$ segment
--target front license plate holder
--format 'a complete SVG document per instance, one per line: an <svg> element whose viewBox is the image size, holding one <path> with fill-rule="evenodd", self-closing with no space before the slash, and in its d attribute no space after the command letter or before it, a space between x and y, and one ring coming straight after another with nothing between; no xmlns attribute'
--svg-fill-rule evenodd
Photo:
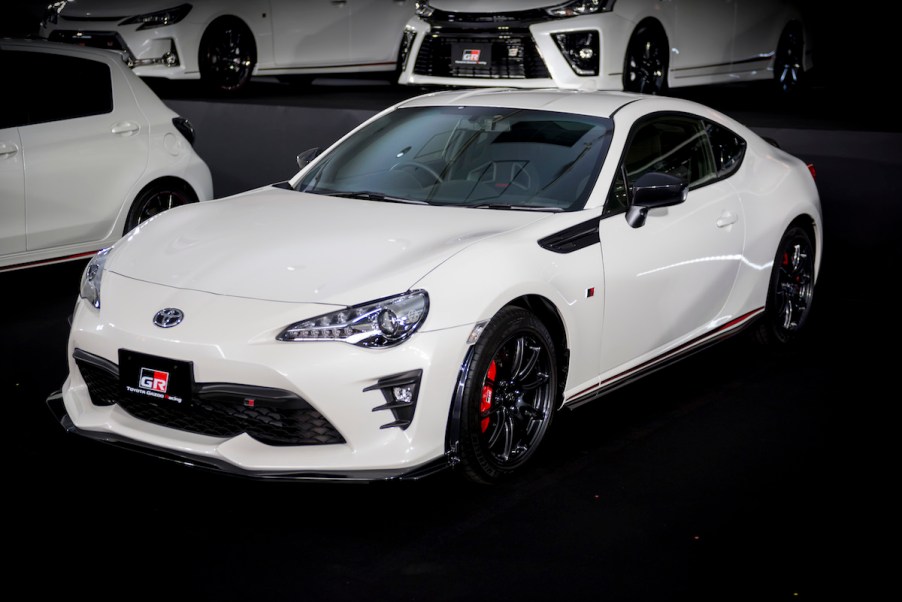
<svg viewBox="0 0 902 602"><path fill-rule="evenodd" d="M130 399L179 406L189 405L192 400L192 394L194 387L193 362L151 355L124 349L119 349L119 378L120 394Z"/></svg>

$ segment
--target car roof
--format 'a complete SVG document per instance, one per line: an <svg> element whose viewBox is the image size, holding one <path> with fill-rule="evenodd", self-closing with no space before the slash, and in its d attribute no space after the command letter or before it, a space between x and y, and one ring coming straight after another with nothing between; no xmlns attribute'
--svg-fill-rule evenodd
<svg viewBox="0 0 902 602"><path fill-rule="evenodd" d="M644 95L615 91L568 90L554 88L538 89L487 88L443 91L430 93L407 100L397 105L406 107L427 106L452 106L463 105L516 108L541 110L609 117L626 105L644 99Z"/></svg>

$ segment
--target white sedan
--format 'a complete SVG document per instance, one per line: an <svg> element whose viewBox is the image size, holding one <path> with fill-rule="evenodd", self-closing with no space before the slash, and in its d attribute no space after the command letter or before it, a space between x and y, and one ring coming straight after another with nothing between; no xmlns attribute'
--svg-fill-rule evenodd
<svg viewBox="0 0 902 602"><path fill-rule="evenodd" d="M0 43L0 65L5 78L4 110L0 113L0 271L88 257L120 238L123 234L146 219L170 207L212 198L214 192L209 168L192 147L195 133L190 123L168 108L115 52L40 41L2 39Z"/></svg>
<svg viewBox="0 0 902 602"><path fill-rule="evenodd" d="M492 482L512 474L534 455L559 409L575 407L697 349L749 327L764 342L787 343L797 337L809 316L823 243L821 208L812 169L733 120L690 101L655 96L555 90L449 91L406 100L367 121L319 155L301 154L302 169L289 181L159 215L95 257L85 270L68 345L69 375L60 393L47 400L67 430L193 464L256 477L363 479L414 477L451 465L475 481Z"/></svg>
<svg viewBox="0 0 902 602"><path fill-rule="evenodd" d="M796 89L804 72L812 67L812 45L800 10L787 0L471 0L432 0L417 2L417 13L406 26L402 48L400 83L413 85L476 86L556 87L661 93L667 88L748 80L773 79L785 92Z"/></svg>
<svg viewBox="0 0 902 602"><path fill-rule="evenodd" d="M325 73L353 73L382 72L395 76L401 31L415 9L413 0L199 0L181 4L172 0L80 0L53 2L42 22L41 35L52 40L116 49L126 54L138 75L174 79L203 79L219 91L235 91L246 85L252 75L313 75Z"/></svg>

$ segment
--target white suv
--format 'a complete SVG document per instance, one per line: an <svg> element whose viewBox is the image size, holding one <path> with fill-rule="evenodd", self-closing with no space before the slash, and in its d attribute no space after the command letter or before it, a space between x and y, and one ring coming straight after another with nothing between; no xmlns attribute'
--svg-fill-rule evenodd
<svg viewBox="0 0 902 602"><path fill-rule="evenodd" d="M167 107L145 83L133 73L117 52L40 41L0 39L0 69L5 75L4 111L0 112L0 271L85 257L110 244L139 223L168 208L214 197L210 169L192 147L194 133L190 124Z"/></svg>

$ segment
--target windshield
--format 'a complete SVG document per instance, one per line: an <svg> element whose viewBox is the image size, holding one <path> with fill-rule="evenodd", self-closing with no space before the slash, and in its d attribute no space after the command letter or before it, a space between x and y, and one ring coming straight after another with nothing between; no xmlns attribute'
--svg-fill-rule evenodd
<svg viewBox="0 0 902 602"><path fill-rule="evenodd" d="M298 191L381 200L478 207L563 211L583 208L609 147L612 122L604 118L544 111L485 107L419 107L398 109L373 122L350 137L324 157L298 184Z"/></svg>

